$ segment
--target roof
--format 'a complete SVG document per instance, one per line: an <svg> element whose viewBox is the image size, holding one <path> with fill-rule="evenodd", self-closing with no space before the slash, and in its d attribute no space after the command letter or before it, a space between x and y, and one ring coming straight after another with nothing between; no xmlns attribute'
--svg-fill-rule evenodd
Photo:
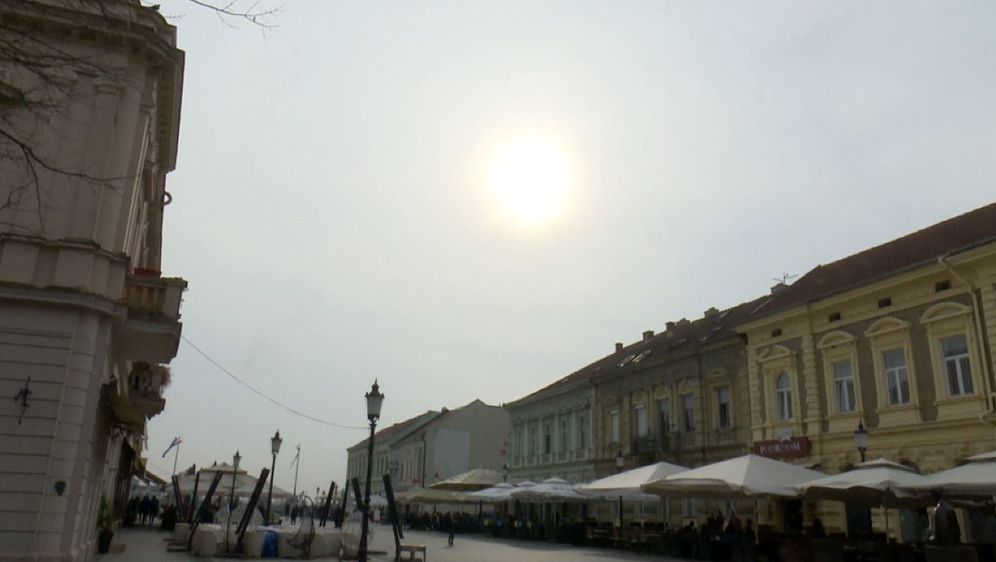
<svg viewBox="0 0 996 562"><path fill-rule="evenodd" d="M684 320L674 323L668 323L666 330L657 334L650 338L628 347L618 354L619 360L612 369L604 369L595 377L595 381L615 376L622 376L650 366L668 362L676 357L684 357L693 354L704 347L739 335L735 329L771 297L767 295L723 310L713 309L703 317L692 321Z"/></svg>
<svg viewBox="0 0 996 562"><path fill-rule="evenodd" d="M416 416L384 428L375 433L375 442L384 442L390 438L403 435L407 431L414 430L438 416L441 412L430 410ZM351 450L364 445L368 442L368 437L350 447L346 450Z"/></svg>
<svg viewBox="0 0 996 562"><path fill-rule="evenodd" d="M759 319L789 308L818 300L857 287L870 284L887 277L934 262L941 257L962 252L996 240L996 202L949 219L891 241L825 265L820 265L810 271L791 285L773 295L771 299L754 314L752 319Z"/></svg>
<svg viewBox="0 0 996 562"><path fill-rule="evenodd" d="M549 395L561 389L566 389L574 383L579 384L637 370L638 366L661 363L665 358L677 353L691 353L703 346L737 335L735 328L770 297L766 296L723 310L712 310L703 318L692 321L685 320L668 324L667 330L635 343L625 346L620 350L604 357L522 398L507 404L512 406Z"/></svg>

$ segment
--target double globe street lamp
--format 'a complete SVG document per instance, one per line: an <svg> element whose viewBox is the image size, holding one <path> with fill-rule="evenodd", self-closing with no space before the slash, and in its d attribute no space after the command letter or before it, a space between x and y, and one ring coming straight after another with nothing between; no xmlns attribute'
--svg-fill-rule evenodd
<svg viewBox="0 0 996 562"><path fill-rule="evenodd" d="M269 488L267 503L266 513L267 525L272 523L271 509L275 471L275 461L279 451L282 441L278 429L275 434L271 439L272 462L271 466Z"/></svg>
<svg viewBox="0 0 996 562"><path fill-rule="evenodd" d="M868 448L869 440L869 435L863 425L863 422L859 422L859 425L857 429L854 433L855 444L860 454L860 459L863 464L866 460L866 452Z"/></svg>
<svg viewBox="0 0 996 562"><path fill-rule="evenodd" d="M374 436L376 423L380 416L384 395L379 392L379 387L375 378L370 392L365 394L367 406L367 416L370 423L370 436L368 440L368 452L365 491L363 502L361 509L363 516L360 541L357 554L358 560L362 562L367 562L367 543L372 473L372 461L374 446Z"/></svg>

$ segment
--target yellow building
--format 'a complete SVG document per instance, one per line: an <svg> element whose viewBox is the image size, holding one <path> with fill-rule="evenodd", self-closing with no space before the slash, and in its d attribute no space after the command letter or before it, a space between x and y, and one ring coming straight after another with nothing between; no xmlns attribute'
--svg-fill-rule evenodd
<svg viewBox="0 0 996 562"><path fill-rule="evenodd" d="M853 436L860 422L869 433L868 459L882 457L914 466L925 475L957 465L967 456L996 449L996 417L992 361L996 348L996 204L992 204L810 271L791 286L776 286L773 296L738 329L747 337L751 437L756 451L815 466L828 473L838 473L861 461ZM834 507L819 506L827 526L843 525Z"/></svg>

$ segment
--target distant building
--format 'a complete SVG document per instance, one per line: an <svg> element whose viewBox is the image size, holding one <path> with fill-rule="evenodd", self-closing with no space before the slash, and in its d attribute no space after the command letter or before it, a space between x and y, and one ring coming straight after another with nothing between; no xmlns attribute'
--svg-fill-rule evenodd
<svg viewBox="0 0 996 562"><path fill-rule="evenodd" d="M538 481L553 477L562 478L572 483L586 482L594 479L596 474L595 392L590 380L600 369L609 367L615 362L612 355L593 363L527 396L503 405L511 415L512 437L510 461L510 478L516 482L525 480Z"/></svg>
<svg viewBox="0 0 996 562"><path fill-rule="evenodd" d="M440 412L432 410L384 428L375 433L374 442L374 448L371 477L371 494L384 494L384 489L382 477L390 472L393 466L391 462L396 444L405 437L438 416ZM353 478L359 478L361 493L364 493L367 474L367 466L369 454L368 447L369 439L365 439L347 449L347 486ZM351 498L354 494L354 490L350 489L349 494Z"/></svg>
<svg viewBox="0 0 996 562"><path fill-rule="evenodd" d="M4 45L0 63L0 286L0 480L0 560L91 560L94 556L101 499L121 518L143 445L147 419L164 410L162 391L172 376L166 366L177 352L181 329L179 309L185 280L160 276L163 213L170 200L164 181L176 163L184 56L176 47L176 31L158 12L135 1L69 2L54 0L0 1L0 37Z"/></svg>
<svg viewBox="0 0 996 562"><path fill-rule="evenodd" d="M826 265L817 266L790 286L783 286L738 329L747 336L752 441L755 449L767 455L815 465L830 473L841 472L861 460L853 436L860 423L869 433L868 459L882 457L931 473L954 466L970 455L996 449L993 360L996 355L996 204L992 204ZM842 527L840 519L822 516L829 526Z"/></svg>
<svg viewBox="0 0 996 562"><path fill-rule="evenodd" d="M509 413L501 407L489 405L476 399L465 406L451 410L444 409L440 414L398 440L392 450L394 464L388 467L393 469L394 478L399 484L399 491L418 484L424 487L475 468L487 468L500 471L507 459L510 428Z"/></svg>

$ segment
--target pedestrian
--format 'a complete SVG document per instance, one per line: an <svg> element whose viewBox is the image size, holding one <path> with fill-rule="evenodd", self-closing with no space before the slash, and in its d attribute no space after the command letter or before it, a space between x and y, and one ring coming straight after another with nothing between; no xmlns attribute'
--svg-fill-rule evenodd
<svg viewBox="0 0 996 562"><path fill-rule="evenodd" d="M449 533L448 538L448 545L453 547L455 532L455 527L456 523L453 516L448 512L444 515L444 522L447 528Z"/></svg>
<svg viewBox="0 0 996 562"><path fill-rule="evenodd" d="M300 513L298 506L295 505L291 510L290 515L291 524L294 525L299 517Z"/></svg>
<svg viewBox="0 0 996 562"><path fill-rule="evenodd" d="M145 525L147 521L151 505L150 500L148 494L142 497L139 503L139 510L140 524Z"/></svg>
<svg viewBox="0 0 996 562"><path fill-rule="evenodd" d="M153 496L150 500L149 507L149 527L154 526L159 510L159 501L157 497Z"/></svg>

